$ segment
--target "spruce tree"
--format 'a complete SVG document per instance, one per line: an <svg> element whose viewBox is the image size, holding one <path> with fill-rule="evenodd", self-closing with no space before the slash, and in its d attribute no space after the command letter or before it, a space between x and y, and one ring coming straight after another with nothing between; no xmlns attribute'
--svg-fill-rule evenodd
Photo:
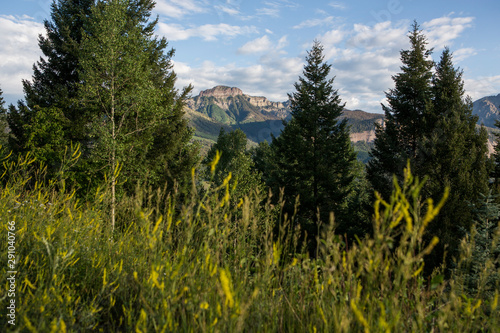
<svg viewBox="0 0 500 333"><path fill-rule="evenodd" d="M11 106L8 119L13 135L11 144L15 150L22 151L33 147L27 143L32 135L28 132L34 121L35 114L45 108L58 108L67 120L64 130L64 141L82 142L85 135L86 114L85 110L78 107L73 100L76 96L79 81L78 72L80 67L79 62L79 46L82 36L83 25L89 17L94 0L60 0L52 2L51 9L51 21L44 20L46 36L40 35L39 40L39 46L44 56L33 67L33 76L31 81L23 80L23 84L25 96L25 101L19 101L17 108Z"/></svg>
<svg viewBox="0 0 500 333"><path fill-rule="evenodd" d="M429 58L433 50L427 49L427 40L415 21L409 34L409 38L411 45L410 49L401 51L401 72L393 76L395 87L386 92L386 97L389 105L383 105L385 116L384 126L378 126L376 130L376 138L374 142L374 148L371 153L372 158L368 164L367 169L368 177L375 190L387 198L390 193L393 175L397 176L402 181L403 173L409 159L414 173L419 176L420 164L417 160L419 145L425 131L425 120L432 107L432 92L431 85L433 61Z"/></svg>
<svg viewBox="0 0 500 333"><path fill-rule="evenodd" d="M471 229L462 229L465 237L462 243L462 257L460 258L458 267L454 271L465 292L471 297L484 298L494 296L495 289L500 281L500 224L499 220L500 214L500 206L495 201L495 196L489 191L487 195L482 195L478 204L473 206L474 223Z"/></svg>
<svg viewBox="0 0 500 333"><path fill-rule="evenodd" d="M422 191L425 195L436 200L442 197L445 188L450 188L450 197L433 224L427 228L429 239L436 235L440 238L440 243L428 258L426 269L429 274L433 268L441 264L446 248L448 253L447 265L457 252L461 228L469 229L472 222L471 203L475 203L488 187L489 160L487 154L487 134L484 128L476 130L477 117L472 116L472 103L465 96L461 71L454 68L450 51L445 49L434 73L430 72L434 63L429 59L430 51L426 49L426 39L415 23L410 34L411 50L401 52L402 72L394 76L395 88L388 92L389 107L384 107L386 116L385 127L378 127L374 150L372 152L373 159L368 163L368 176L374 188L385 196L389 188L389 181L394 175L401 180L403 165L409 160L415 175L420 178L429 177Z"/></svg>
<svg viewBox="0 0 500 333"><path fill-rule="evenodd" d="M451 51L447 47L442 53L440 61L436 66L432 81L432 90L433 98L432 112L427 115L427 131L422 139L421 149L419 154L420 170L420 176L428 175L429 179L424 188L425 195L436 200L441 197L446 186L450 189L450 194L446 203L436 220L428 229L429 235L437 235L440 239L440 243L435 250L433 255L436 266L442 258L446 245L451 259L457 252L461 229L469 230L472 225L473 217L472 205L477 203L488 190L490 163L488 158L487 141L488 134L484 128L476 129L478 117L472 114L472 104L469 98L465 96L464 83L462 78L463 72L453 66Z"/></svg>
<svg viewBox="0 0 500 333"><path fill-rule="evenodd" d="M304 68L303 75L295 85L296 92L290 95L292 119L287 123L278 138L274 138L271 146L272 150L274 170L269 178L276 195L279 188L283 188L287 205L285 209L292 215L296 197L299 197L300 205L297 217L298 223L306 230L313 242L320 222L328 223L330 212L334 212L337 224L341 222L345 215L346 200L352 189L354 165L356 161L356 155L351 145L348 126L346 120L340 120L344 107L337 91L333 87L333 78L329 78L331 66L324 61L323 46L316 41L306 57L307 63Z"/></svg>

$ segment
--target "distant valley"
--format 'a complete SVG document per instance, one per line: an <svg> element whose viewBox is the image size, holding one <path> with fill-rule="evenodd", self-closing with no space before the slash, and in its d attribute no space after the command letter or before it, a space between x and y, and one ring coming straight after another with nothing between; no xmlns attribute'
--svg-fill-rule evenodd
<svg viewBox="0 0 500 333"><path fill-rule="evenodd" d="M251 96L244 93L241 89L235 87L218 86L202 91L199 95L187 100L186 113L191 125L195 128L195 139L201 142L206 149L216 140L222 127L227 131L241 129L250 141L250 145L254 145L262 141L271 141L272 135L278 136L283 128L283 120L290 118L290 102L277 102L269 101L265 96ZM384 114L370 113L360 110L345 110L341 118L346 118L351 127L351 139L358 154L358 159L366 162L369 158L368 151L372 148L375 137L375 123L383 124ZM484 123L489 133L489 151L493 152L494 133L498 131L494 125L496 120L500 118L500 95L481 98L473 103L473 114L480 116L478 124Z"/></svg>

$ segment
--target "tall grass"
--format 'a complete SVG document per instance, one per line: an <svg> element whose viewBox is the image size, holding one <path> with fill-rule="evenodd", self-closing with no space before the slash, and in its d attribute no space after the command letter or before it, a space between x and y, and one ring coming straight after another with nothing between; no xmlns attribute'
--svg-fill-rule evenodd
<svg viewBox="0 0 500 333"><path fill-rule="evenodd" d="M44 180L43 171L33 167L33 160L28 156L19 160L5 159L0 198L0 220L5 237L7 221L16 221L17 279L17 318L15 327L7 324L5 315L0 316L0 325L11 331L48 332L84 331L120 332L213 332L247 331L304 332L330 331L334 332L475 331L493 332L500 330L499 280L491 293L467 294L463 286L465 270L457 269L451 280L445 280L439 272L429 279L423 277L423 260L438 240L425 245L421 239L427 226L438 213L446 198L436 204L429 200L422 202L419 195L422 183L412 177L408 168L402 187L396 185L389 203L378 198L374 205L374 238L361 239L349 247L334 232L334 218L321 229L317 259L310 259L297 242L298 234L289 218L280 214L280 206L273 206L258 193L242 198L234 198L228 181L218 188L209 187L199 192L194 171L192 196L180 202L179 195L138 188L136 196L123 199L119 204L117 229L111 233L106 206L106 192L96 193L92 202L81 202L61 184L64 175L56 182ZM0 247L2 277L7 275L7 245L2 240ZM474 243L464 241L460 263L469 261ZM498 259L490 261L480 274L488 275L499 270ZM6 309L6 288L1 288L2 309ZM479 285L488 279L479 277ZM1 285L8 286L5 277Z"/></svg>

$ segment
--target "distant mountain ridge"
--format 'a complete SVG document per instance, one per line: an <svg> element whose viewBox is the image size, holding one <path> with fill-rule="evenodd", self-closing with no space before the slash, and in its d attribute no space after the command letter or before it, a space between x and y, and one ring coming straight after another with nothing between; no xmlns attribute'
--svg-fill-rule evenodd
<svg viewBox="0 0 500 333"><path fill-rule="evenodd" d="M187 107L192 110L206 115L215 120L224 124L233 125L233 124L254 122L283 119L287 116L289 112L288 103L276 102L271 102L265 97L245 95L238 87L217 86L211 89L201 91L199 95L188 100Z"/></svg>
<svg viewBox="0 0 500 333"><path fill-rule="evenodd" d="M473 104L473 114L479 116L479 124L482 123L487 127L495 127L496 120L500 120L500 94L494 96L487 96L477 100Z"/></svg>
<svg viewBox="0 0 500 333"><path fill-rule="evenodd" d="M282 120L290 117L290 102L273 102L262 96L249 96L237 87L217 86L200 92L198 96L189 99L186 104L186 114L196 131L195 136L213 143L216 139L221 128L230 131L238 128L244 131L250 141L257 143L266 140L271 142L272 135L277 136L281 133L283 126ZM357 149L362 151L366 159L368 155L367 151L372 147L375 136L376 123L383 124L384 114L366 112L361 110L345 110L341 118L346 118L351 128L351 140ZM491 153L493 149L494 137L492 133L497 131L494 125L496 119L500 119L500 95L481 98L473 103L473 113L479 116L478 124L484 123L490 134L488 146Z"/></svg>

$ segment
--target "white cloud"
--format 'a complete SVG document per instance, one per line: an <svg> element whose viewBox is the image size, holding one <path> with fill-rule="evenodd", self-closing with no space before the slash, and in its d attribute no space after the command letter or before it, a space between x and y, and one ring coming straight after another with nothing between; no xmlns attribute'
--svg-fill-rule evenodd
<svg viewBox="0 0 500 333"><path fill-rule="evenodd" d="M194 37L202 38L206 41L215 41L218 37L223 36L230 38L240 35L257 33L257 28L253 26L234 26L223 23L217 24L207 24L190 28L185 28L179 24L168 24L159 22L158 27L158 32L163 35L169 40L175 41L180 40L185 40Z"/></svg>
<svg viewBox="0 0 500 333"><path fill-rule="evenodd" d="M181 18L187 15L192 14L202 13L207 11L207 9L200 1L192 0L157 0L156 5L154 10L163 16L175 18Z"/></svg>
<svg viewBox="0 0 500 333"><path fill-rule="evenodd" d="M459 37L464 30L472 26L472 22L474 21L474 17L463 17L453 18L449 16L446 16L423 23L424 32L429 42L429 47L434 47L441 48L445 46L450 46L453 42L453 40Z"/></svg>
<svg viewBox="0 0 500 333"><path fill-rule="evenodd" d="M45 30L42 24L34 21L30 18L25 16L19 17L0 15L0 45L3 45L0 49L0 59L3 59L0 63L0 85L5 95L10 95L16 99L21 98L23 92L22 87L22 79L30 79L33 73L32 67L42 54L38 46L38 38L39 34L43 34Z"/></svg>
<svg viewBox="0 0 500 333"><path fill-rule="evenodd" d="M497 95L500 91L500 74L495 76L483 77L472 79L465 77L464 79L466 94L470 96L473 101L486 96ZM467 72L463 75L467 76Z"/></svg>
<svg viewBox="0 0 500 333"><path fill-rule="evenodd" d="M238 53L243 54L258 53L265 52L270 50L272 46L272 44L267 35L265 35L261 37L248 42L238 49Z"/></svg>
<svg viewBox="0 0 500 333"><path fill-rule="evenodd" d="M267 35L261 37L248 42L238 49L238 53L242 54L265 53L281 50L282 48L286 47L288 43L287 40L287 35L280 38L276 44L273 44Z"/></svg>
<svg viewBox="0 0 500 333"><path fill-rule="evenodd" d="M174 69L177 74L178 78L177 84L179 88L193 83L195 95L202 90L211 88L216 85L236 86L242 89L246 93L250 95L261 96L265 96L273 101L283 101L287 100L287 92L293 92L293 83L297 81L303 67L303 59L299 58L286 58L269 56L271 57L263 57L257 64L245 67L239 67L235 63L222 66L216 66L213 62L205 61L198 67L192 67L187 64L180 62L174 62Z"/></svg>
<svg viewBox="0 0 500 333"><path fill-rule="evenodd" d="M233 16L240 15L240 11L238 9L231 7L230 7L223 5L218 5L214 7L216 10L229 15Z"/></svg>
<svg viewBox="0 0 500 333"><path fill-rule="evenodd" d="M382 48L400 49L404 45L408 44L408 39L406 35L408 29L408 25L406 21L403 21L394 26L390 21L378 23L373 26L368 26L361 24L354 24L353 35L348 42L348 46L354 48L358 47L367 49Z"/></svg>
<svg viewBox="0 0 500 333"><path fill-rule="evenodd" d="M453 59L455 63L458 63L469 57L473 56L477 54L476 50L473 48L460 48L460 49L453 51Z"/></svg>
<svg viewBox="0 0 500 333"><path fill-rule="evenodd" d="M276 0L274 1L264 1L264 3L266 7L260 8L257 9L257 13L258 15L275 17L279 17L280 15L281 10L284 8L294 9L299 7L300 6L296 3L292 1L286 0Z"/></svg>
<svg viewBox="0 0 500 333"><path fill-rule="evenodd" d="M340 9L341 10L346 9L346 5L343 3L336 1L332 2L330 2L329 5L330 6L336 9Z"/></svg>
<svg viewBox="0 0 500 333"><path fill-rule="evenodd" d="M331 25L334 20L334 16L330 16L322 19L312 19L304 21L299 24L294 26L293 29L298 29L315 27L325 25Z"/></svg>
<svg viewBox="0 0 500 333"><path fill-rule="evenodd" d="M256 11L258 15L275 17L279 17L280 10L278 9L280 8L263 7L265 8L258 8Z"/></svg>
<svg viewBox="0 0 500 333"><path fill-rule="evenodd" d="M333 29L317 37L324 46L325 59L332 64L332 75L336 77L333 85L339 89L340 96L348 109L360 109L372 112L381 112L380 103L385 100L384 92L394 86L391 78L399 69L400 64L399 51L408 47L408 39L406 35L408 28L408 22L402 22L395 24L387 21L370 26L361 24L355 24L351 27L343 27L339 29Z"/></svg>

